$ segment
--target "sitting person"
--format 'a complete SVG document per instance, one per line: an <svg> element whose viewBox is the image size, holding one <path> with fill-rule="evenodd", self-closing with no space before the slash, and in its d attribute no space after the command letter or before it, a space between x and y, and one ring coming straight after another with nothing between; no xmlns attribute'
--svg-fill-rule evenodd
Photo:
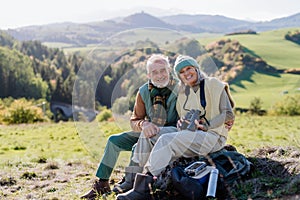
<svg viewBox="0 0 300 200"><path fill-rule="evenodd" d="M171 133L165 133L158 138L151 151L145 164L144 169L145 174L137 173L133 189L125 193L117 195L117 200L122 200L129 199L134 200L151 199L150 190L149 186L154 182L153 176L157 176L171 163L179 157L186 157L188 158L201 155L205 156L210 153L218 151L224 147L227 139L228 132L232 125L234 120L234 114L232 109L234 104L230 94L228 85L215 78L206 76L201 70L196 60L188 56L178 56L173 69L180 79L180 87L176 106L178 114L183 118L190 110L199 110L202 119L194 121L196 125L196 130L182 129L183 119L178 121L178 125L179 131ZM145 155L139 146L140 138L134 151L134 155L133 160L138 162L141 157L139 154Z"/></svg>
<svg viewBox="0 0 300 200"><path fill-rule="evenodd" d="M172 77L168 59L166 56L159 54L153 54L147 61L146 68L149 81L140 87L137 94L132 116L131 115L130 122L133 131L125 132L109 136L103 156L96 173L96 177L98 178L93 185L91 190L80 198L93 200L99 195L111 192L110 186L108 182L121 151L131 151L134 145L138 140L141 130L148 136L155 136L160 131L164 130L163 128L171 127L172 133L176 127L176 123L178 119L178 115L176 111L176 104L177 94L173 92L173 91L178 82ZM129 167L125 168L125 181L117 187L114 191L126 191L132 188L135 175L138 172L142 172L142 168L131 162Z"/></svg>

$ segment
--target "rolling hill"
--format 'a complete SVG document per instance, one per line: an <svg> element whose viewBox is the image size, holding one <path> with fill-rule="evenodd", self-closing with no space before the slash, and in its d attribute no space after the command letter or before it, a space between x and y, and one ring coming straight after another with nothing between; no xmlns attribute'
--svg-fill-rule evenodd
<svg viewBox="0 0 300 200"><path fill-rule="evenodd" d="M19 40L39 40L43 42L64 43L69 46L84 46L92 44L98 44L105 40L108 37L119 32L132 29L150 27L154 27L189 33L202 33L206 32L213 33L219 33L223 34L243 30L252 29L257 32L289 27L300 27L300 13L298 14L287 17L264 22L252 22L230 18L219 15L185 15L187 14L161 17L159 18L143 12L139 12L120 19L115 19L81 24L68 22L51 24L38 26L30 26L7 30L8 33Z"/></svg>
<svg viewBox="0 0 300 200"><path fill-rule="evenodd" d="M254 23L246 21L234 19L219 15L189 15L185 14L185 15L181 14L183 15L179 15L167 16L162 18L166 23L177 25L175 26L181 27L181 26L185 27L189 26L191 30L191 28L197 29L201 29L207 32L211 32L222 33L232 32L240 29L239 27L252 25ZM190 32L195 32L193 31L192 31L186 30Z"/></svg>
<svg viewBox="0 0 300 200"><path fill-rule="evenodd" d="M206 38L198 38L201 44L206 45L210 44L210 43L220 39L230 39L239 41L246 49L250 54L258 56L264 60L270 65L278 70L283 69L300 69L300 63L299 59L300 51L300 45L297 44L285 39L284 36L287 32L295 29L280 29L276 30L263 32L255 35L251 34L247 35L235 35ZM264 109L269 109L286 95L291 94L300 93L300 76L296 74L281 73L277 76L270 74L248 71L248 74L241 76L231 84L233 95L237 102L237 106L245 108L249 107L251 101L255 96L262 100Z"/></svg>

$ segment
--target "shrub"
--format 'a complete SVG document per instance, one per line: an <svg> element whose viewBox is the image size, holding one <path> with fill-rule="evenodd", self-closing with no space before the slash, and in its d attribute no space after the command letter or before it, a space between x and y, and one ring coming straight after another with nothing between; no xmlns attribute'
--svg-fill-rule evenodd
<svg viewBox="0 0 300 200"><path fill-rule="evenodd" d="M4 98L0 99L0 109L2 109L6 107L8 107L13 103L14 99L11 97L6 97L8 98Z"/></svg>
<svg viewBox="0 0 300 200"><path fill-rule="evenodd" d="M130 102L129 99L126 97L121 97L117 99L116 99L112 106L112 109L114 113L123 114L127 112L129 109L130 111L130 104L129 106Z"/></svg>
<svg viewBox="0 0 300 200"><path fill-rule="evenodd" d="M97 121L99 122L106 121L110 118L112 117L112 111L108 109L105 109L101 111L100 114L97 115Z"/></svg>
<svg viewBox="0 0 300 200"><path fill-rule="evenodd" d="M285 39L288 40L289 40L298 44L300 44L300 31L298 30L294 30L296 31L289 32L285 35Z"/></svg>
<svg viewBox="0 0 300 200"><path fill-rule="evenodd" d="M37 107L30 102L23 98L21 99L15 100L9 107L1 111L0 115L0 120L5 123L8 124L12 124L31 123L40 122L45 120L44 118L42 109L39 107Z"/></svg>
<svg viewBox="0 0 300 200"><path fill-rule="evenodd" d="M255 97L252 101L251 99L249 110L251 114L253 114L260 115L262 106L262 102L260 98L259 97Z"/></svg>
<svg viewBox="0 0 300 200"><path fill-rule="evenodd" d="M300 94L295 94L297 95L289 95L287 96L282 100L276 103L275 104L270 111L271 114L276 115L284 115L293 116L300 115Z"/></svg>

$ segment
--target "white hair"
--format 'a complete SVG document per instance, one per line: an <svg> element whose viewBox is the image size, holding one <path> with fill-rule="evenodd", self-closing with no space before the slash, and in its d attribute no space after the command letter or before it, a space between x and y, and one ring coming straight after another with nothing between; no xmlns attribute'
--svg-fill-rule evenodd
<svg viewBox="0 0 300 200"><path fill-rule="evenodd" d="M154 64L165 64L167 68L170 68L170 65L168 57L162 54L155 54L151 55L147 61L146 66L147 73L149 73L149 68Z"/></svg>

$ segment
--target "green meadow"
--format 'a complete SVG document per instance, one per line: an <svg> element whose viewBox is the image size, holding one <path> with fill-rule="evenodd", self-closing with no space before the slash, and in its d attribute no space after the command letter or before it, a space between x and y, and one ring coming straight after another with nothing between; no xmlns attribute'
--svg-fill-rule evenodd
<svg viewBox="0 0 300 200"><path fill-rule="evenodd" d="M210 37L207 35L204 37L197 38L201 44L205 45L221 39L230 39L239 41L245 48L245 50L253 55L260 57L270 65L278 69L300 68L300 62L299 58L300 52L300 45L287 40L284 37L286 33L300 28L293 28L262 32L255 35L253 34L221 36L214 36ZM249 73L240 77L231 84L232 94L238 107L249 108L250 103L256 96L262 100L262 109L270 109L276 102L281 101L284 97L284 95L291 94L300 93L300 76L293 74L266 74L250 71Z"/></svg>
<svg viewBox="0 0 300 200"><path fill-rule="evenodd" d="M85 123L65 122L56 124L48 123L32 124L1 126L0 133L1 144L0 145L0 159L2 165L9 162L24 161L32 161L40 159L38 158L54 159L71 160L75 159L88 158L92 161L98 161L103 151L108 137L112 134L128 130L128 125L124 130L118 122L109 122L97 123L98 122ZM300 117L274 116L259 116L237 115L234 126L229 135L228 142L238 148L241 152L245 153L249 152L253 149L265 146L292 146L300 148Z"/></svg>
<svg viewBox="0 0 300 200"><path fill-rule="evenodd" d="M230 85L233 97L236 102L236 107L249 108L250 102L255 98L260 98L262 102L262 109L267 109L265 110L271 109L274 104L278 102L283 100L286 95L300 93L299 86L300 88L300 76L292 74L282 74L279 76L264 74L256 72L253 72L249 78L244 80L242 76L234 83Z"/></svg>
<svg viewBox="0 0 300 200"><path fill-rule="evenodd" d="M220 39L230 39L239 41L243 46L247 48L249 52L260 57L266 61L270 65L279 69L298 68L300 67L299 59L300 51L300 46L293 42L289 41L284 38L285 34L289 31L298 30L300 29L300 28L294 28L282 29L270 31L262 32L255 34L247 34L223 36L215 36L211 37L207 36L202 38L198 38L199 42L204 45L205 45Z"/></svg>
<svg viewBox="0 0 300 200"><path fill-rule="evenodd" d="M78 197L90 188L95 177L95 173L109 135L123 131L129 127L116 122L90 123L84 123L64 122L65 123L51 124L47 123L22 125L1 126L0 133L1 144L0 145L0 184L2 188L0 192L0 199L78 199ZM228 144L233 144L240 152L250 156L255 149L267 147L284 147L294 148L300 150L300 117L277 117L238 115L234 126L230 132L228 139ZM130 152L122 152L112 177L116 181L121 177L124 171L124 166L128 165ZM114 195L110 195L109 199L115 199Z"/></svg>

